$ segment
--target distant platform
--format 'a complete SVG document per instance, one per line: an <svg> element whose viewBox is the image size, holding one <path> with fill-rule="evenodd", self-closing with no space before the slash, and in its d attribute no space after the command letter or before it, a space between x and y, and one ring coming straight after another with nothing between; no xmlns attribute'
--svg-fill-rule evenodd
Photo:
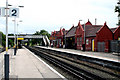
<svg viewBox="0 0 120 80"><path fill-rule="evenodd" d="M98 52L94 52L86 51L85 52L83 51L71 49L55 48L47 47L40 46L36 46L39 47L49 49L59 51L73 54L85 56L96 58L105 60L109 61L116 62L120 63L120 56L114 55L111 53ZM116 54L117 54L117 53L116 52Z"/></svg>

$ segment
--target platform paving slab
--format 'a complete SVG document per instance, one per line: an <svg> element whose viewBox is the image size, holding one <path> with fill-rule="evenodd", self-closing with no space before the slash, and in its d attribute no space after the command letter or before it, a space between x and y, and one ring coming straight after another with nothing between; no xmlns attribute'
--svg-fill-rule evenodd
<svg viewBox="0 0 120 80"><path fill-rule="evenodd" d="M0 55L0 80L3 78L4 74L4 54L6 54L5 50L4 52L1 52ZM8 54L10 52L11 53L13 51L9 50L8 49Z"/></svg>
<svg viewBox="0 0 120 80"><path fill-rule="evenodd" d="M10 74L13 75L17 75L19 79L20 78L61 78L60 76L55 73L48 67L44 64L39 59L32 55L34 54L30 53L30 51L29 51L25 48L21 49L18 49L17 54L16 56L12 56L11 59L10 63L11 61L11 70Z"/></svg>

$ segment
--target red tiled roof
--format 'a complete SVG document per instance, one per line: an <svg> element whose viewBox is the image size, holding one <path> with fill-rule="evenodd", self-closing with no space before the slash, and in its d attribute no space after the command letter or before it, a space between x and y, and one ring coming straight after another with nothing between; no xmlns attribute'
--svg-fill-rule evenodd
<svg viewBox="0 0 120 80"><path fill-rule="evenodd" d="M86 25L85 28L85 36L88 37L96 36L97 31L99 31L102 26L103 25Z"/></svg>
<svg viewBox="0 0 120 80"><path fill-rule="evenodd" d="M88 21L85 25L85 36L87 37L96 36L97 31L99 31L102 26L103 25L92 25L92 24L89 20L88 18ZM84 30L84 23L82 26Z"/></svg>
<svg viewBox="0 0 120 80"><path fill-rule="evenodd" d="M97 31L99 31L102 26L103 25L85 25L85 36L88 37L96 36ZM78 26L74 27L70 27L72 28L67 32L66 37L71 37L75 36L76 28L81 26L81 25L79 21ZM82 25L82 29L84 30L84 25ZM90 22L89 19L88 22Z"/></svg>
<svg viewBox="0 0 120 80"><path fill-rule="evenodd" d="M63 28L64 29L60 29L60 31L55 31L51 33L51 36L58 36L65 35L66 34L68 30L66 30Z"/></svg>
<svg viewBox="0 0 120 80"><path fill-rule="evenodd" d="M66 37L71 37L75 36L76 28L78 27L73 27L66 33Z"/></svg>

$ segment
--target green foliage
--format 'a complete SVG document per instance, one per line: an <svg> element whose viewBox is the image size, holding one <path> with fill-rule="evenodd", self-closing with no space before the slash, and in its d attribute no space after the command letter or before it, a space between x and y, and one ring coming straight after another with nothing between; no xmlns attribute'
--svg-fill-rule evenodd
<svg viewBox="0 0 120 80"><path fill-rule="evenodd" d="M50 35L47 31L43 30L41 30L40 33L42 35L46 35L49 39Z"/></svg>
<svg viewBox="0 0 120 80"><path fill-rule="evenodd" d="M14 45L14 39L8 39L8 44L11 45L12 48ZM14 36L14 34L8 34L8 36Z"/></svg>
<svg viewBox="0 0 120 80"><path fill-rule="evenodd" d="M0 34L2 35L0 35L2 39L2 46L5 47L6 42L5 44L6 37L1 31Z"/></svg>
<svg viewBox="0 0 120 80"><path fill-rule="evenodd" d="M14 34L8 34L8 36L14 36Z"/></svg>
<svg viewBox="0 0 120 80"><path fill-rule="evenodd" d="M118 12L118 18L120 15L120 9L117 5L115 8L115 12Z"/></svg>
<svg viewBox="0 0 120 80"><path fill-rule="evenodd" d="M44 30L39 31L41 32L37 31L36 32L34 35L46 35L49 39L50 35L46 30Z"/></svg>
<svg viewBox="0 0 120 80"><path fill-rule="evenodd" d="M14 40L12 39L8 39L9 45L11 45L12 48L14 45Z"/></svg>
<svg viewBox="0 0 120 80"><path fill-rule="evenodd" d="M117 6L115 6L115 12L118 12L118 17L120 17L120 8ZM117 25L120 25L120 20L119 20Z"/></svg>
<svg viewBox="0 0 120 80"><path fill-rule="evenodd" d="M0 31L0 36L2 39L2 47L5 47L6 43L6 35L5 35L1 32ZM12 39L8 39L8 44L12 46L13 46L14 42L14 40ZM7 35L12 36L14 34L9 34Z"/></svg>

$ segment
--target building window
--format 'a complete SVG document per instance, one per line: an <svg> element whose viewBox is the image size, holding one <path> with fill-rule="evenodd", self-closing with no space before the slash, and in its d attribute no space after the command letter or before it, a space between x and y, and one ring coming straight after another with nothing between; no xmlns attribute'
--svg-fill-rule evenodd
<svg viewBox="0 0 120 80"><path fill-rule="evenodd" d="M80 45L82 45L82 37L80 37Z"/></svg>
<svg viewBox="0 0 120 80"><path fill-rule="evenodd" d="M89 44L89 40L87 38L86 40L86 45L88 45Z"/></svg>
<svg viewBox="0 0 120 80"><path fill-rule="evenodd" d="M61 39L59 39L59 44L61 44Z"/></svg>
<svg viewBox="0 0 120 80"><path fill-rule="evenodd" d="M79 46L79 36L77 39L77 46Z"/></svg>
<svg viewBox="0 0 120 80"><path fill-rule="evenodd" d="M58 44L59 40L60 39L57 39L57 46L59 43Z"/></svg>

